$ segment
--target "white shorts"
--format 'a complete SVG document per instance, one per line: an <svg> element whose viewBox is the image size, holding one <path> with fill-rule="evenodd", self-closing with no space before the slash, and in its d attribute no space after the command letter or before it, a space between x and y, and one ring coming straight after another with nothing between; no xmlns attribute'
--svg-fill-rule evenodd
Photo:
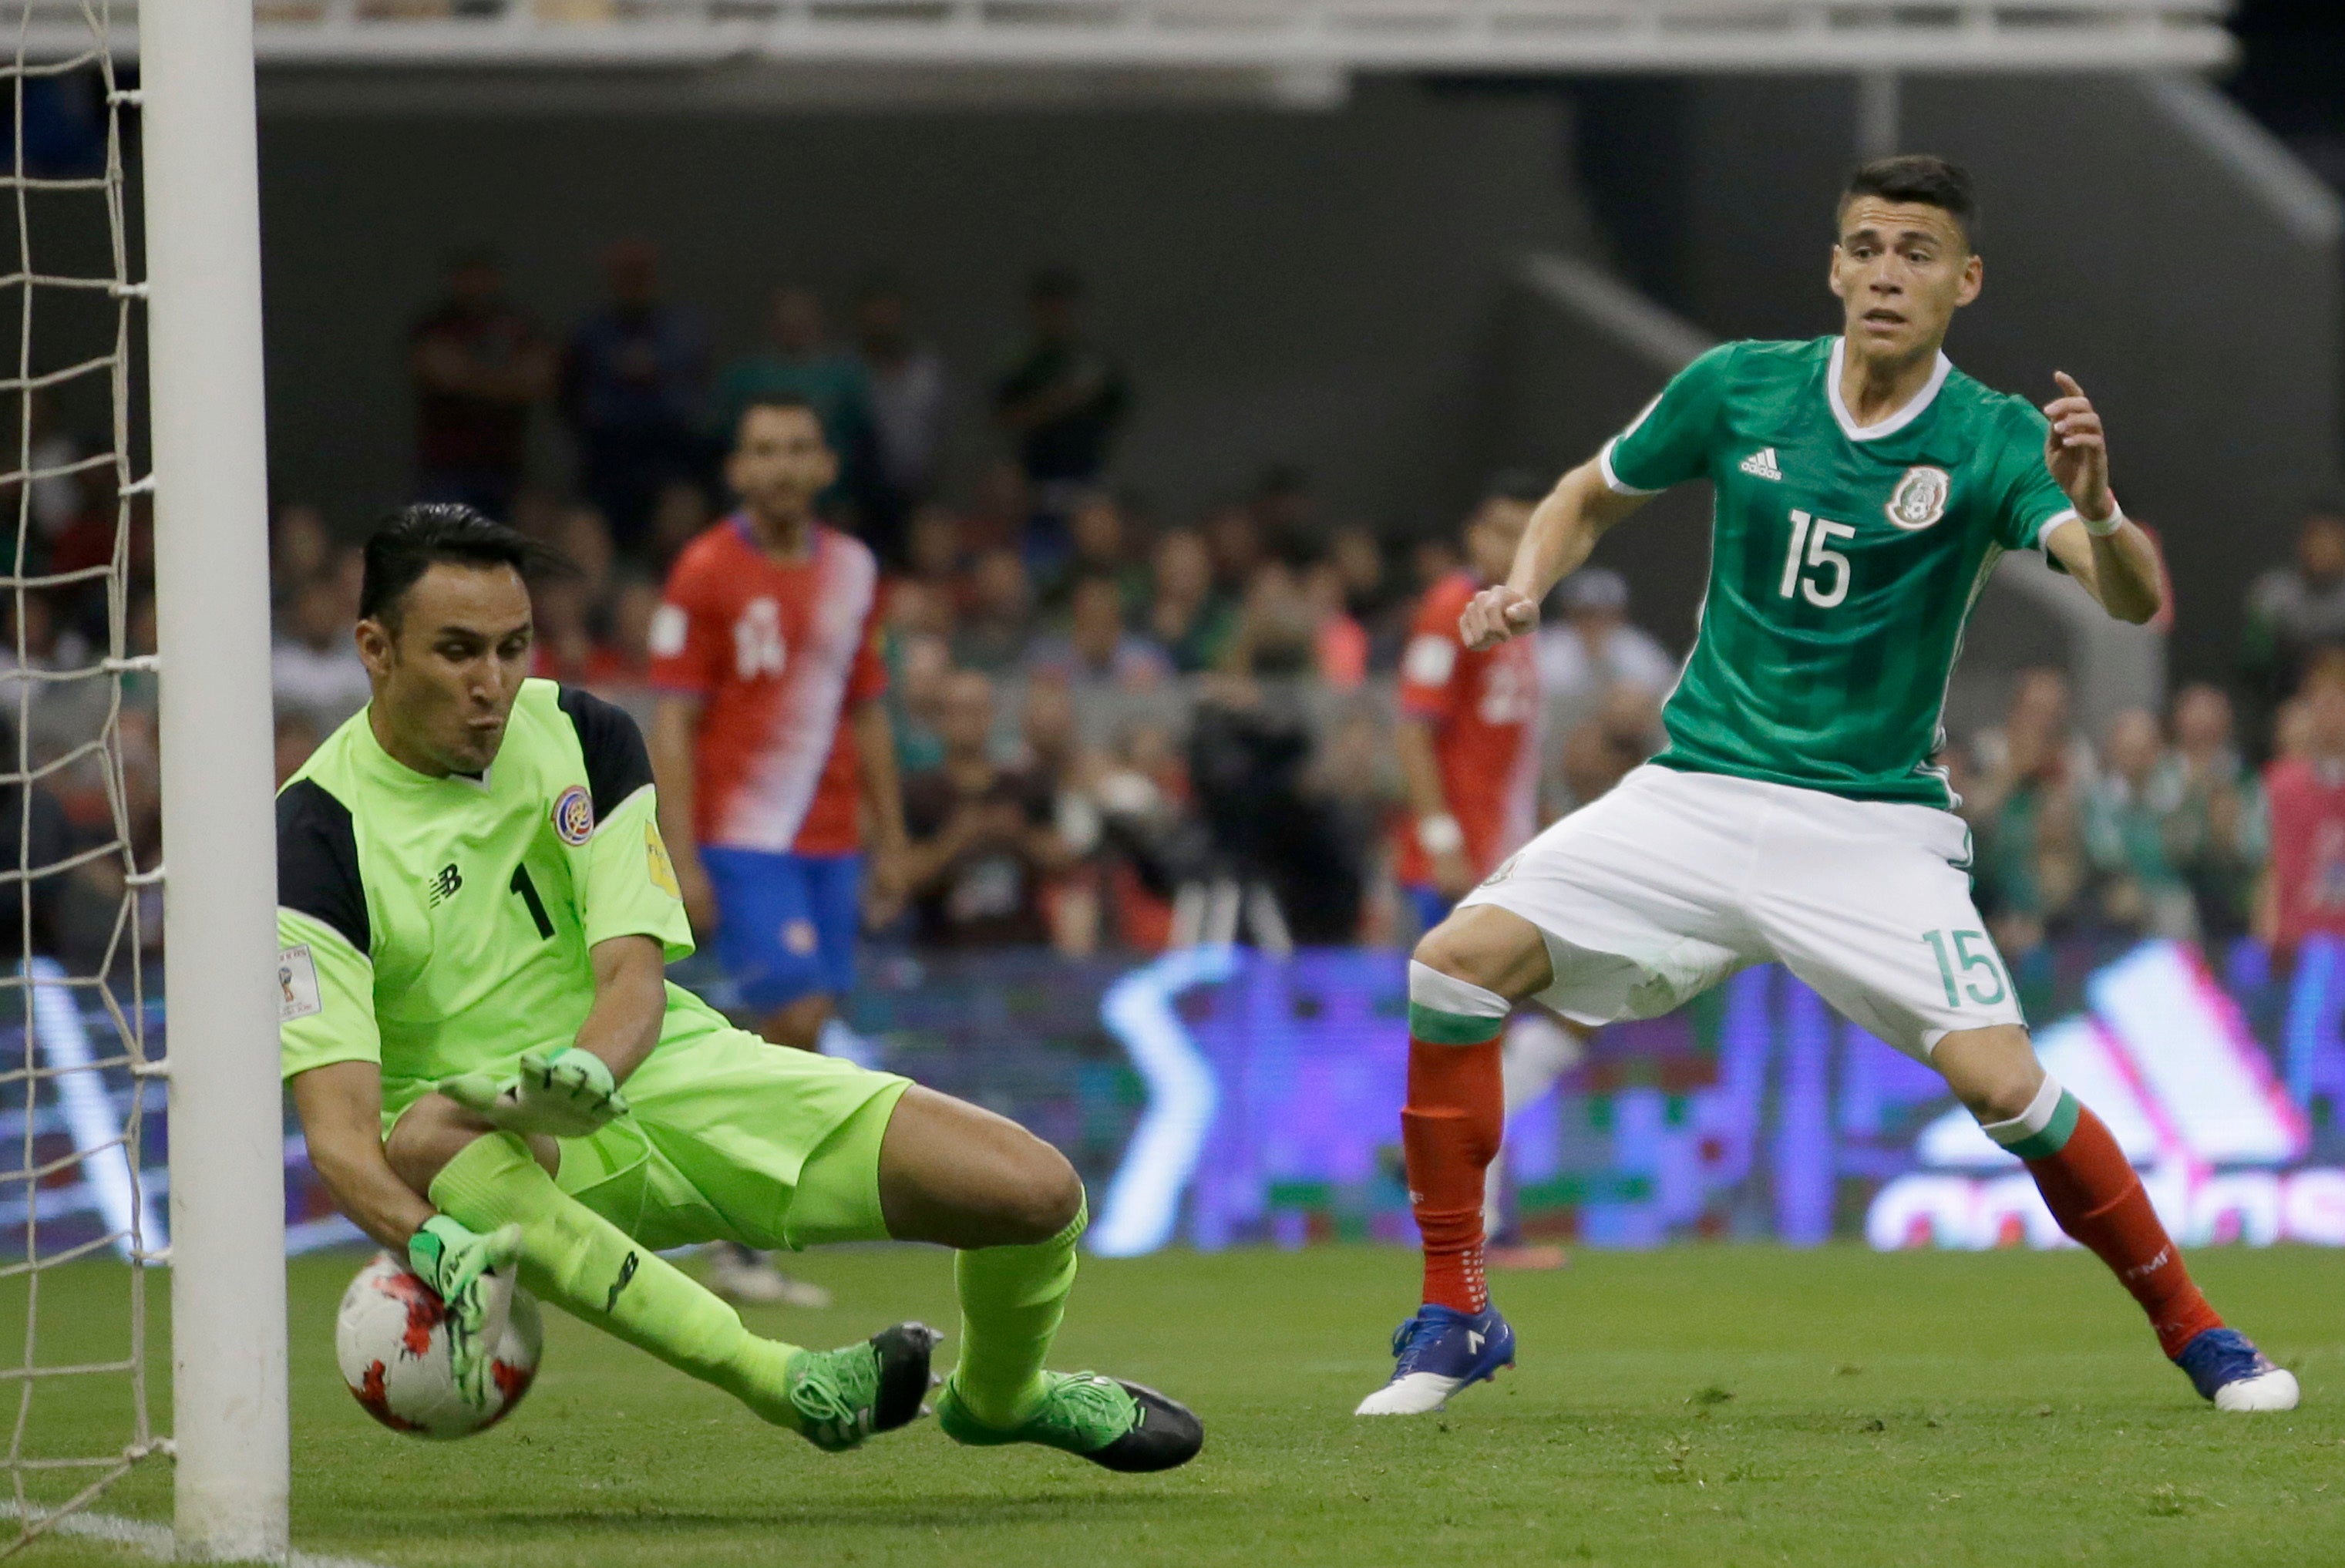
<svg viewBox="0 0 2345 1568"><path fill-rule="evenodd" d="M1923 1062L1946 1033L2025 1021L2010 980L1970 896L1970 830L1955 814L1920 805L1854 801L1812 789L1645 765L1590 806L1555 823L1460 901L1459 909L1489 904L1523 917L1541 931L1555 978L1537 999L1577 1022L1592 1024L1664 1014L1751 962L1780 961L1853 1023Z"/></svg>

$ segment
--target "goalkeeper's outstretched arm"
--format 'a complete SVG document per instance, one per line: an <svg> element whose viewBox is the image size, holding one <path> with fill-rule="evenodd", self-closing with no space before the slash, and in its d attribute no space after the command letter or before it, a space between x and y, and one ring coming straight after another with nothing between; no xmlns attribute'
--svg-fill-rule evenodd
<svg viewBox="0 0 2345 1568"><path fill-rule="evenodd" d="M720 913L710 881L698 855L694 826L696 783L696 734L703 705L700 697L664 692L656 698L648 746L656 779L660 830L673 861L682 898L694 932L704 942L715 932Z"/></svg>
<svg viewBox="0 0 2345 1568"><path fill-rule="evenodd" d="M594 943L589 953L594 979L594 1002L575 1036L574 1046L601 1058L617 1082L624 1083L657 1045L666 1010L664 951L658 938L632 932Z"/></svg>
<svg viewBox="0 0 2345 1568"><path fill-rule="evenodd" d="M393 1168L381 1136L381 1073L371 1061L342 1061L303 1071L292 1079L294 1097L312 1164L340 1210L371 1237L389 1248L443 1299L447 1315L450 1370L462 1397L476 1406L485 1405L492 1387L489 1354L501 1337L523 1233L515 1224L478 1234L435 1208ZM533 1152L543 1164L557 1159L550 1140L531 1139ZM437 1108L459 1118L465 1114L432 1096L414 1108L418 1112ZM452 1129L468 1139L487 1129ZM413 1115L399 1124L404 1133Z"/></svg>
<svg viewBox="0 0 2345 1568"><path fill-rule="evenodd" d="M436 1093L499 1129L534 1137L586 1138L629 1109L620 1086L657 1045L665 1013L664 948L655 936L629 933L605 939L590 949L595 999L573 1044L551 1050L542 1047L524 1052L510 1074L475 1071L438 1081Z"/></svg>
<svg viewBox="0 0 2345 1568"><path fill-rule="evenodd" d="M338 1210L373 1240L403 1256L415 1235L438 1211L392 1164L381 1132L381 1068L371 1061L343 1061L303 1071L290 1080L296 1110L312 1166ZM495 1127L434 1095L399 1123L402 1135L414 1124L433 1123L435 1131L421 1140L456 1146ZM552 1173L559 1162L553 1139L534 1135L525 1138L534 1157Z"/></svg>
<svg viewBox="0 0 2345 1568"><path fill-rule="evenodd" d="M1607 484L1599 460L1592 459L1568 472L1531 514L1506 583L1485 589L1471 600L1460 619L1460 636L1467 647L1478 651L1537 628L1539 604L1556 583L1585 563L1601 535L1639 509L1650 496L1621 494Z"/></svg>
<svg viewBox="0 0 2345 1568"><path fill-rule="evenodd" d="M377 1242L403 1256L411 1237L435 1212L430 1203L399 1177L385 1156L381 1128L381 1068L371 1061L343 1061L301 1072L291 1080L294 1101L312 1165L339 1211Z"/></svg>

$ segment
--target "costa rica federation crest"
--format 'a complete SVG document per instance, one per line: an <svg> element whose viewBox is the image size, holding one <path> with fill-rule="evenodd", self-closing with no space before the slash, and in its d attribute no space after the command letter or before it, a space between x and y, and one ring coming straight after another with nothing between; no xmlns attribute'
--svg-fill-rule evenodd
<svg viewBox="0 0 2345 1568"><path fill-rule="evenodd" d="M594 825L592 798L589 789L582 785L574 785L562 792L553 807L553 820L558 835L564 843L574 848L583 846L592 837Z"/></svg>
<svg viewBox="0 0 2345 1568"><path fill-rule="evenodd" d="M1950 495L1951 477L1944 469L1919 464L1907 470L1899 482L1884 509L1888 521L1903 531L1918 531L1928 527L1943 518Z"/></svg>

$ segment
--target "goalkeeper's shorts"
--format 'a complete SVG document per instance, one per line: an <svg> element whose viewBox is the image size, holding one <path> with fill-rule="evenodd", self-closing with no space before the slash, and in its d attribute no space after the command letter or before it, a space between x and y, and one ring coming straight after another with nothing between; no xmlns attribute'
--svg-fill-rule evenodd
<svg viewBox="0 0 2345 1568"><path fill-rule="evenodd" d="M878 1194L878 1155L887 1123L910 1081L835 1058L774 1045L745 1031L727 1028L660 1046L622 1085L631 1110L589 1138L561 1141L560 1187L641 1242L657 1250L711 1241L730 1241L762 1249L887 1238Z"/></svg>

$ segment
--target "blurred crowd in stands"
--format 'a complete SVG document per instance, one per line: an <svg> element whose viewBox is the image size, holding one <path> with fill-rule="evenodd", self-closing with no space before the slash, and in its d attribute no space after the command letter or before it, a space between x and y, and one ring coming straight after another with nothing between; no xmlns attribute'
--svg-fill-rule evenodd
<svg viewBox="0 0 2345 1568"><path fill-rule="evenodd" d="M1461 519L1405 541L1325 514L1304 473L1277 468L1240 480L1225 503L1193 518L1158 516L1115 485L1112 457L1134 397L1125 367L1086 331L1082 280L1050 268L1028 280L1024 346L989 372L949 364L920 337L902 290L875 279L841 303L794 284L777 289L760 343L721 353L694 310L665 296L655 249L631 240L604 254L604 301L560 335L513 301L492 256L460 255L408 345L416 417L415 498L468 502L553 547L580 570L538 588L539 673L587 686L649 720L652 625L665 576L686 543L723 516L722 457L746 405L779 393L807 401L841 463L825 513L872 547L886 576L879 607L908 823L921 876L897 934L925 944L1052 943L1065 952L1156 949L1206 918L1181 893L1232 882L1269 890L1296 942L1400 941L1410 934L1392 887L1388 830L1404 808L1390 741L1393 677L1420 593L1462 565ZM1599 570L1574 581L1542 649L1551 686L1553 809L1593 795L1658 746L1658 699L1674 676L1673 656L1629 622L1626 583ZM347 636L356 557L314 510L289 504L276 517L279 771L290 768L366 694ZM575 464L557 484L530 471L533 422L558 420ZM955 407L981 406L990 449L956 468L946 460Z"/></svg>
<svg viewBox="0 0 2345 1568"><path fill-rule="evenodd" d="M161 888L135 876L159 867L161 856L152 519L144 495L124 496L111 443L84 439L64 426L47 398L36 392L25 404L1 403L24 438L23 458L0 473L0 501L17 530L19 575L41 585L0 594L0 882L12 895L0 908L0 962L15 963L27 952L69 956L82 973L128 950L134 930L154 949L161 935ZM117 738L113 767L106 742L110 723Z"/></svg>
<svg viewBox="0 0 2345 1568"><path fill-rule="evenodd" d="M2004 718L1943 756L1974 829L1979 900L2005 954L2016 969L2055 940L2076 935L2160 935L2219 945L2250 934L2288 952L2313 935L2345 936L2345 501L2323 499L2309 504L2299 524L2293 560L2258 577L2247 599L2241 656L2230 687L2196 681L2180 687L2163 713L2131 708L2110 716L2096 737L2082 733L2073 718L2069 678L2053 667L2022 671Z"/></svg>
<svg viewBox="0 0 2345 1568"><path fill-rule="evenodd" d="M843 465L825 510L878 555L889 704L919 880L879 939L949 946L1048 942L1062 952L1140 952L1230 930L1229 907L1267 894L1295 942L1406 942L1415 918L1394 881L1394 844L1407 812L1393 741L1395 675L1422 594L1465 565L1460 517L1405 534L1326 514L1302 471L1263 472L1199 516L1162 516L1116 487L1113 452L1134 397L1127 371L1085 331L1081 280L1052 270L1031 279L1024 351L969 385L919 337L901 290L876 280L848 300L843 337L814 290L778 290L763 344L721 356L691 311L663 297L653 249L628 242L605 256L607 300L558 337L509 299L492 257L460 257L408 345L416 417L414 498L468 501L554 548L578 570L538 587L538 673L590 687L649 722L651 633L667 566L726 510L718 473L726 430L746 402L787 392L814 406ZM2237 678L2182 687L2164 711L2130 710L2084 734L2063 671L2022 671L2002 718L1943 752L1973 830L1980 905L2015 970L2066 936L2279 939L2345 929L2345 505L2320 504L2304 518L2295 558L2256 584ZM115 637L132 658L154 648L151 553L142 496L121 502L110 457L48 424L36 403L29 569L68 580L4 609L0 718L42 769L25 820L36 865L127 836L144 869L158 856L152 674L134 667L124 681L121 779L110 785L96 750L110 686L93 667ZM1584 805L1661 747L1660 709L1683 651L1635 625L1626 581L1599 565L1559 586L1538 633L1544 818ZM297 497L280 497L271 524L277 771L281 779L369 696L351 639L366 518L329 518ZM36 942L102 952L124 886L117 855L39 884ZM947 481L947 406L966 394L984 406L995 454ZM530 473L532 423L553 417L567 429L573 473ZM124 593L107 593L120 515L127 519ZM140 888L140 921L158 937L158 900Z"/></svg>
<svg viewBox="0 0 2345 1568"><path fill-rule="evenodd" d="M941 485L955 370L919 338L902 291L877 280L849 301L843 340L812 290L778 290L764 343L720 362L693 311L662 297L655 252L630 242L605 256L608 301L558 341L507 299L492 258L462 257L411 339L419 498L468 500L555 546L581 573L540 590L541 669L648 713L648 631L667 564L726 504L716 476L726 433L746 402L780 391L812 402L843 465L828 511L872 546L888 575L882 611L908 819L924 875L899 935L939 945L1050 942L1064 952L1155 949L1212 921L1182 894L1233 883L1270 892L1294 941L1403 942L1414 934L1392 871L1404 799L1392 743L1392 682L1420 595L1465 564L1455 524L1399 537L1324 514L1304 473L1274 469L1200 517L1157 517L1113 487L1112 452L1133 396L1124 367L1084 331L1081 280L1049 270L1030 280L1028 348L983 388L999 450L954 495ZM2312 930L2345 931L2345 506L2319 504L2304 520L2295 561L2256 584L2237 680L2183 687L2164 713L2133 709L2081 734L2063 671L2021 671L2003 718L1943 754L1974 829L1980 904L2015 966L2066 936L2299 939ZM1539 636L1545 817L1583 805L1664 744L1658 717L1681 653L1633 623L1624 579L1598 566L1560 585ZM366 697L348 636L356 562L313 512L289 505L278 517L279 769ZM565 422L577 456L566 503L527 475L528 423L542 409Z"/></svg>

